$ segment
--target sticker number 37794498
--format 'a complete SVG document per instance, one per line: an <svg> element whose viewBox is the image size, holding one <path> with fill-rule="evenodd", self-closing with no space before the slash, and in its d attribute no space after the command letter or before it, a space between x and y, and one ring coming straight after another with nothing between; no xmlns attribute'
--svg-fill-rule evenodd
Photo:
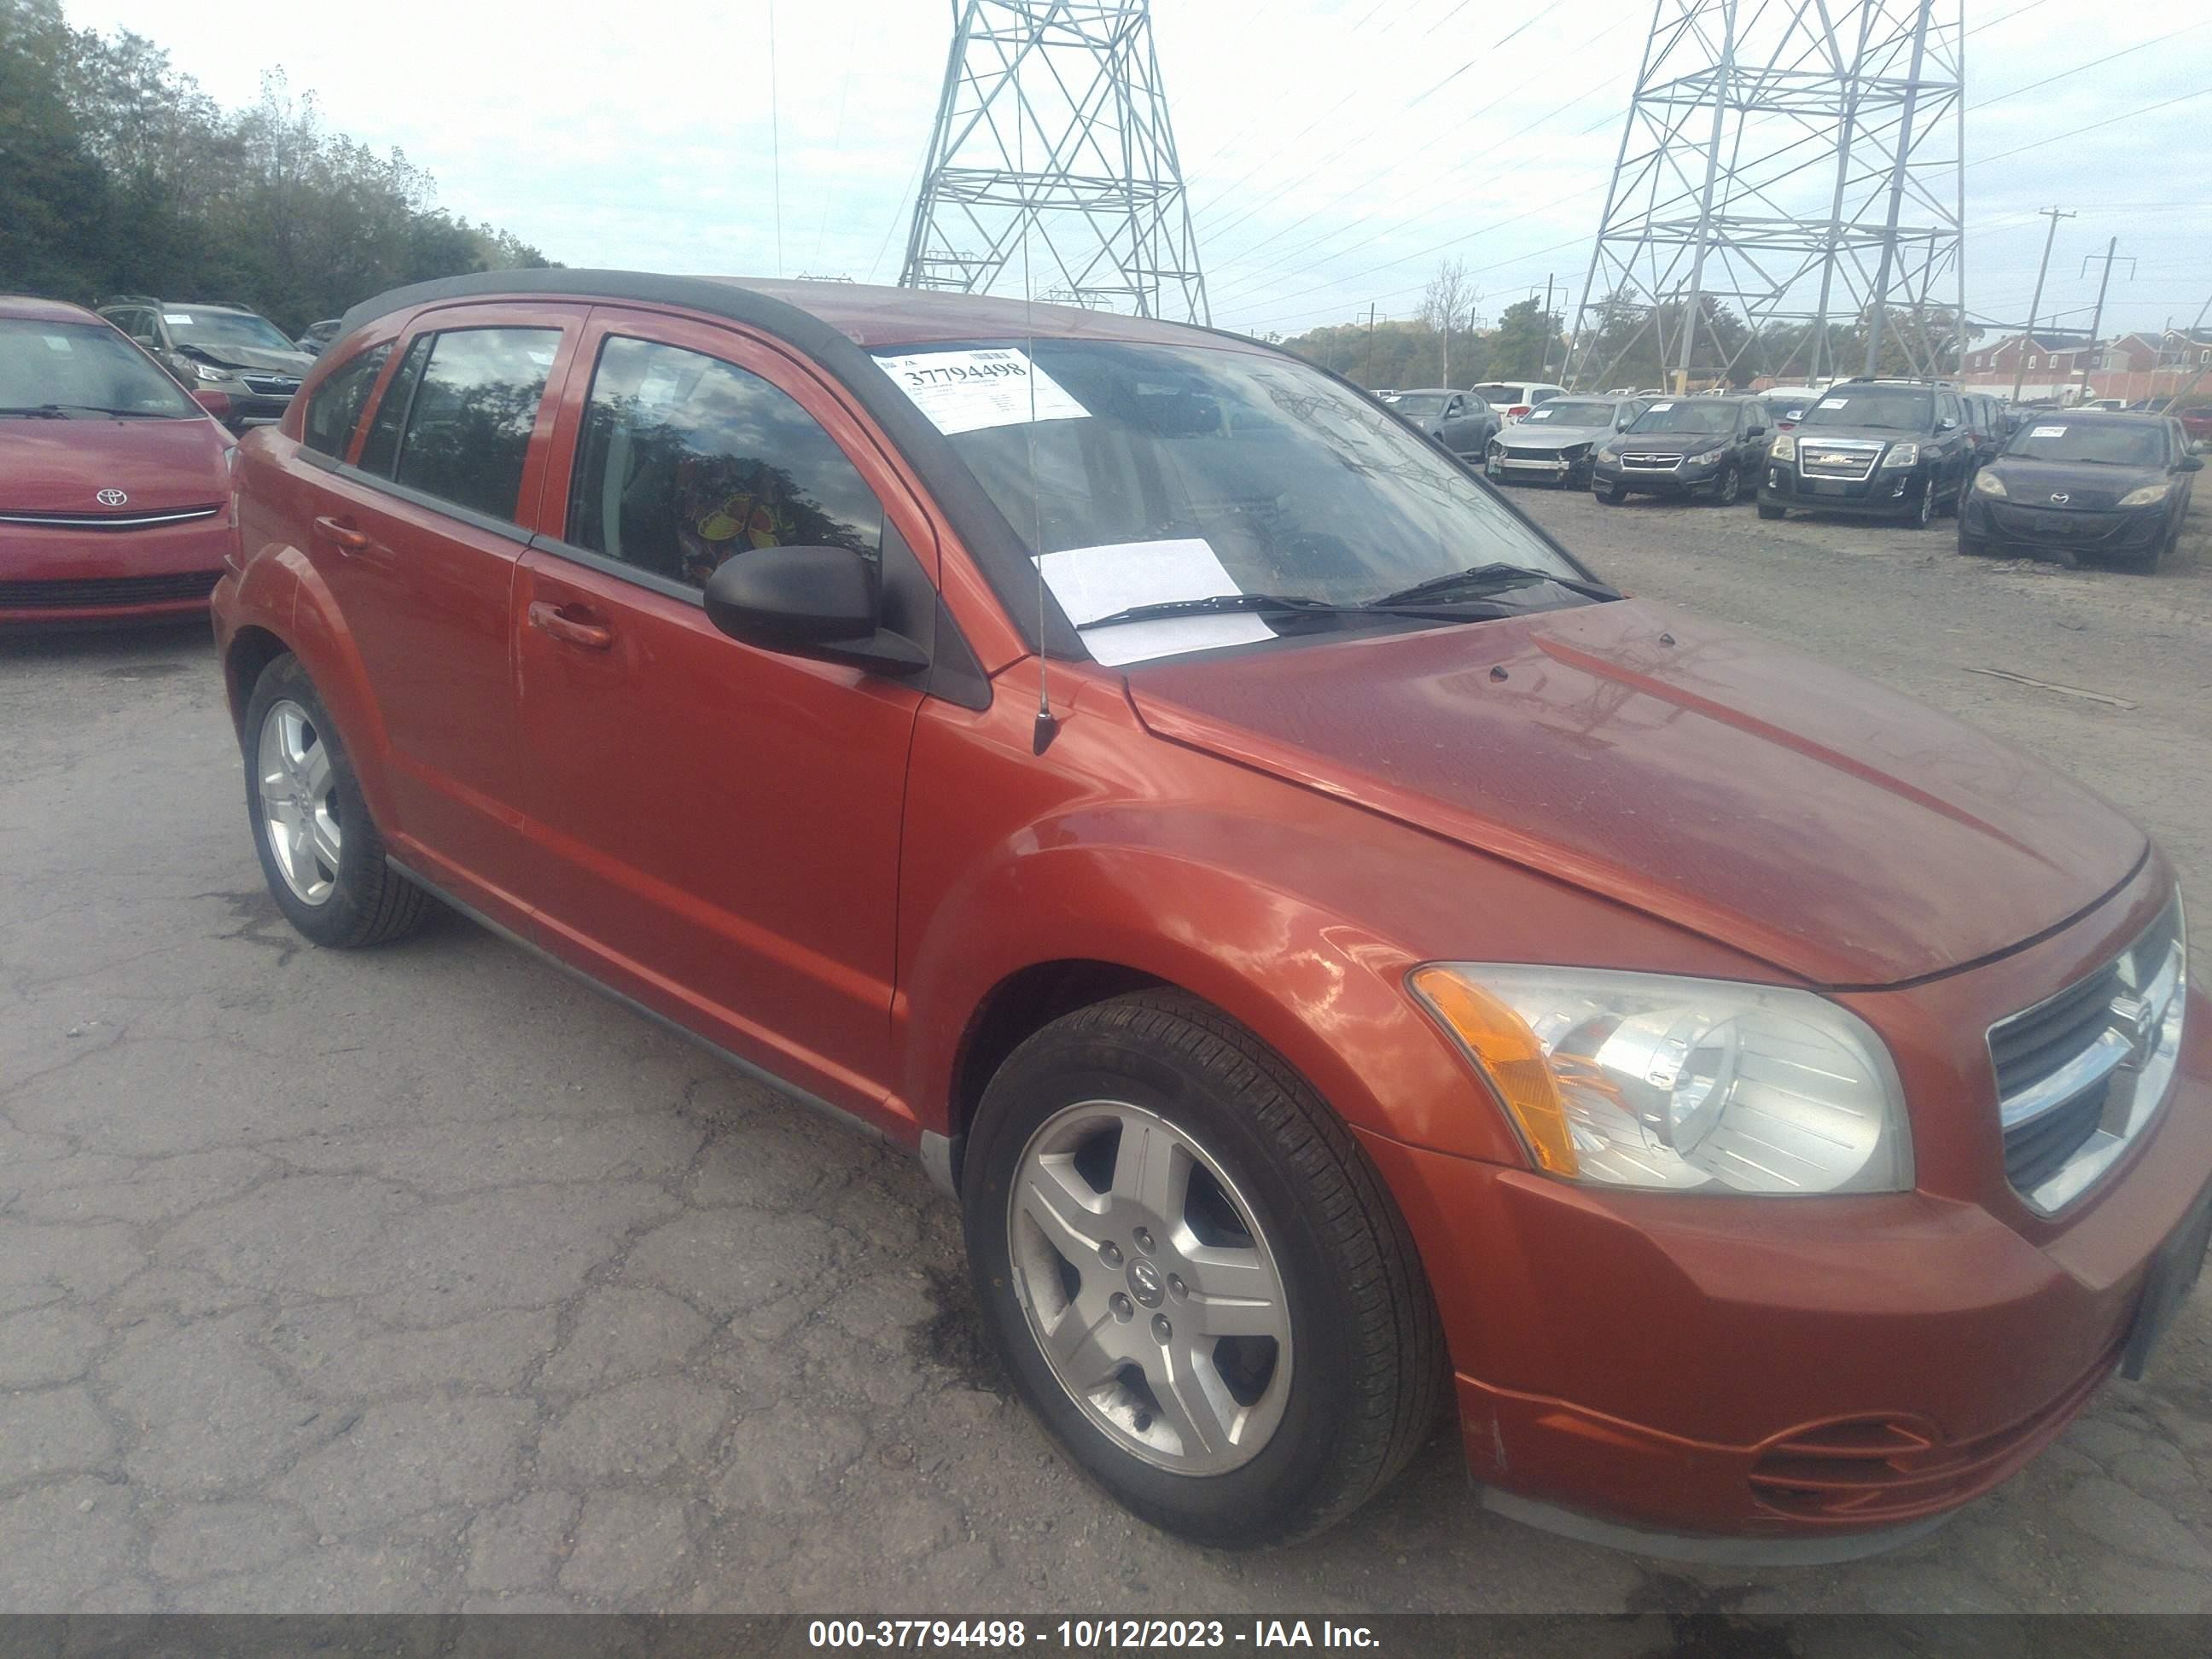
<svg viewBox="0 0 2212 1659"><path fill-rule="evenodd" d="M1086 416L1089 411L1024 351L1012 348L963 348L878 356L877 362L933 423L949 434L998 426Z"/></svg>

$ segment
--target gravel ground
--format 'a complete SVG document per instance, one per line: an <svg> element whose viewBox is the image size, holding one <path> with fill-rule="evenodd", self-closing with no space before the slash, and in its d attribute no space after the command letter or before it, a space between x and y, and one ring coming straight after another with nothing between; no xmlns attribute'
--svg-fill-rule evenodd
<svg viewBox="0 0 2212 1659"><path fill-rule="evenodd" d="M955 1217L904 1158L778 1103L697 1053L466 923L446 919L401 947L348 957L307 947L267 900L243 828L237 763L204 635L191 631L0 644L0 1610L647 1609L1136 1612L2212 1610L2212 1291L2199 1291L2146 1384L2117 1383L2026 1474L1911 1550L1840 1569L1754 1572L1663 1565L1522 1531L1478 1507L1448 1437L1353 1523L1298 1548L1239 1558L1194 1551L1138 1526L1083 1484L1002 1391L962 1287ZM2212 961L2212 559L2201 514L2179 565L2150 578L1956 558L1948 532L1870 528L1530 491L1527 506L1613 579L1842 662L2048 755L2150 823L2198 894L2193 942Z"/></svg>

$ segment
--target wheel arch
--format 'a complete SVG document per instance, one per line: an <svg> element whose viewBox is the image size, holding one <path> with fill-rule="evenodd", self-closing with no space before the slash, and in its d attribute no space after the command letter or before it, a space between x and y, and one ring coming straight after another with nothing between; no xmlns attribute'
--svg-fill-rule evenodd
<svg viewBox="0 0 2212 1659"><path fill-rule="evenodd" d="M223 660L224 682L234 726L242 732L246 709L257 682L270 663L291 652L291 647L272 630L254 623L240 626L232 636Z"/></svg>

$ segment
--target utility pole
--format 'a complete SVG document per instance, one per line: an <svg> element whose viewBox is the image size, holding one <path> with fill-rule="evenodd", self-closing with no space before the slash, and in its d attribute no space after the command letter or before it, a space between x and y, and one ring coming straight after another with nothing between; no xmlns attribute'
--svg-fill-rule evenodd
<svg viewBox="0 0 2212 1659"><path fill-rule="evenodd" d="M2171 414L2182 398L2191 392L2208 371L2201 368L2179 386L2160 410L2161 414ZM2187 337L2193 343L2208 312L2212 312L2212 296L2208 296L2206 302L2200 309L2191 326ZM2186 356L2185 351L2182 368L2186 368Z"/></svg>
<svg viewBox="0 0 2212 1659"><path fill-rule="evenodd" d="M2075 216L2073 212L2063 212L2053 206L2039 211L2051 220L2025 334L2015 344L2015 375L2010 401L2016 404L2019 401L2024 377L2027 347L2033 339L2033 332L2057 228L2060 219Z"/></svg>
<svg viewBox="0 0 2212 1659"><path fill-rule="evenodd" d="M2090 389L2088 380L2090 371L2087 357L2102 355L2098 349L2100 339L2101 316L2117 248L2117 236L2110 239L2106 253L2104 257L2102 275L2090 332L2089 351L2086 353L2081 376L2081 389L2085 400ZM2136 261L2130 257L2130 281L2132 279ZM2085 276L2089 260L2084 259L2081 274Z"/></svg>
<svg viewBox="0 0 2212 1659"><path fill-rule="evenodd" d="M1552 305L1554 280L1554 274L1547 273L1543 310L1541 315L1544 332L1543 347L1539 372L1540 380L1547 380L1549 362L1549 347L1553 331L1552 319Z"/></svg>
<svg viewBox="0 0 2212 1659"><path fill-rule="evenodd" d="M1368 390L1372 390L1373 372L1374 330L1376 317L1376 304L1371 301L1366 333L1362 379Z"/></svg>

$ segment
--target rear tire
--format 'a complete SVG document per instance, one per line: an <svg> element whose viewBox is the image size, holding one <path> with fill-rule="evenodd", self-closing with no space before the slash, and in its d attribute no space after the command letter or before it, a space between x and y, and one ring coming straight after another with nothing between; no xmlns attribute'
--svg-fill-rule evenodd
<svg viewBox="0 0 2212 1659"><path fill-rule="evenodd" d="M428 892L392 869L337 729L298 658L287 653L265 666L249 699L241 732L247 812L265 880L278 907L294 927L317 945L343 949L383 944L401 938L419 926L431 904Z"/></svg>
<svg viewBox="0 0 2212 1659"><path fill-rule="evenodd" d="M1217 1547L1277 1544L1322 1530L1390 1481L1434 1426L1445 1374L1441 1329L1413 1241L1389 1191L1342 1122L1277 1054L1221 1012L1182 993L1148 991L1079 1009L1034 1034L1009 1057L986 1089L963 1164L961 1194L970 1271L986 1322L1024 1399L1080 1467L1125 1506L1155 1526Z"/></svg>

